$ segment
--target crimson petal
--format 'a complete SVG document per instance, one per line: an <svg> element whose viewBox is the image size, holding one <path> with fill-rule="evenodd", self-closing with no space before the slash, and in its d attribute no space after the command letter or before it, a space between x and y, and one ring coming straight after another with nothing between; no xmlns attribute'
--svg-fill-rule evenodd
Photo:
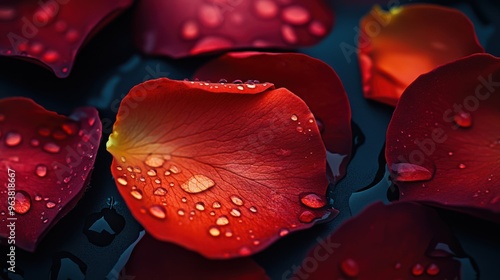
<svg viewBox="0 0 500 280"><path fill-rule="evenodd" d="M209 280L228 279L251 280L260 280L269 279L266 275L264 270L259 266L250 258L242 258L231 260L209 260L193 252L173 244L161 242L146 234L135 247L123 271L126 275L133 276L135 280L158 280L168 278L174 278L180 280L184 280L205 279Z"/></svg>
<svg viewBox="0 0 500 280"><path fill-rule="evenodd" d="M295 273L297 279L321 280L326 279L460 279L460 262L454 258L456 253L462 255L462 250L449 229L443 222L435 210L421 205L406 202L387 205L378 202L366 208L363 212L347 221L335 232L320 242L309 254Z"/></svg>
<svg viewBox="0 0 500 280"><path fill-rule="evenodd" d="M335 72L327 64L306 55L289 53L281 54L248 52L244 53L229 53L209 62L200 68L194 76L199 79L216 81L220 79L250 81L255 80L274 83L276 87L285 87L303 99L316 117L317 122L321 125L320 129L323 140L328 151L338 155L341 160L338 170L334 170L334 175L338 179L344 176L352 148L351 113L347 96L341 81Z"/></svg>
<svg viewBox="0 0 500 280"><path fill-rule="evenodd" d="M133 214L149 233L160 240L171 241L200 253L209 258L226 258L249 255L265 248L287 233L311 227L317 221L332 216L333 209L326 209L326 152L313 116L304 102L286 89L275 89L271 83L255 84L227 84L181 81L175 81L164 78L146 82L133 88L121 103L114 129L107 144L108 151L114 155L112 170L119 190ZM296 119L304 120L300 126Z"/></svg>
<svg viewBox="0 0 500 280"><path fill-rule="evenodd" d="M472 23L464 14L457 10L441 6L425 4L414 4L394 8L387 12L383 11L377 6L360 21L361 33L359 39L359 61L362 74L364 97L395 106L406 87L420 75L426 73L443 64L448 63L471 54L484 52L477 39Z"/></svg>
<svg viewBox="0 0 500 280"><path fill-rule="evenodd" d="M500 84L500 59L487 54L476 54L443 66L427 74L421 76L406 89L395 111L387 132L386 160L391 170L393 179L400 189L400 199L421 201L461 211L500 222L500 95L498 91Z"/></svg>
<svg viewBox="0 0 500 280"><path fill-rule="evenodd" d="M30 1L7 0L0 3L0 55L17 57L38 62L50 68L59 77L68 77L79 49L93 32L102 24L108 21L122 10L131 5L132 0L109 0L105 1L95 0L64 0Z"/></svg>
<svg viewBox="0 0 500 280"><path fill-rule="evenodd" d="M291 48L315 44L328 34L333 24L333 15L327 4L322 0L190 0L187 6L185 0L143 0L138 3L135 25L135 37L137 44L143 52L149 54L164 55L176 58L210 52L218 52L229 49L250 48Z"/></svg>
<svg viewBox="0 0 500 280"><path fill-rule="evenodd" d="M48 111L31 100L24 98L7 98L0 101L0 180L5 188L0 194L0 210L2 223L6 223L11 218L15 218L15 245L29 251L34 251L38 243L54 224L72 209L84 192L88 177L94 163L101 136L101 124L96 110L92 108L79 108L69 117L62 116L54 112ZM11 234L6 227L1 227L0 232L1 241L6 243ZM15 205L12 209L8 209L7 200L15 194ZM8 180L13 178L15 190L8 188Z"/></svg>

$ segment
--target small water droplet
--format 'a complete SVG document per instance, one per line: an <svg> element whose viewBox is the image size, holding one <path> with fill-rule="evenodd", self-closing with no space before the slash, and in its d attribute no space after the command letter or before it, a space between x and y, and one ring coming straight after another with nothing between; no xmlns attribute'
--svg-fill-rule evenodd
<svg viewBox="0 0 500 280"><path fill-rule="evenodd" d="M137 189L133 190L129 193L136 199L139 200L141 200L143 196L141 191Z"/></svg>
<svg viewBox="0 0 500 280"><path fill-rule="evenodd" d="M311 211L305 210L307 211L303 211L299 216L299 221L303 223L309 223L313 221L317 217Z"/></svg>
<svg viewBox="0 0 500 280"><path fill-rule="evenodd" d="M242 256L247 256L251 254L251 250L247 247L245 246L239 249L239 254Z"/></svg>
<svg viewBox="0 0 500 280"><path fill-rule="evenodd" d="M216 224L220 226L224 226L229 224L229 220L227 216L223 215L216 219Z"/></svg>
<svg viewBox="0 0 500 280"><path fill-rule="evenodd" d="M161 187L159 187L154 190L154 195L161 196L163 196L167 194L167 190Z"/></svg>
<svg viewBox="0 0 500 280"><path fill-rule="evenodd" d="M43 218L42 223L46 224L48 221L48 219L44 219Z"/></svg>
<svg viewBox="0 0 500 280"><path fill-rule="evenodd" d="M168 170L167 169L164 173L165 176L167 176L171 175L171 172Z"/></svg>
<svg viewBox="0 0 500 280"><path fill-rule="evenodd" d="M470 113L464 112L462 111L454 115L453 119L456 125L463 128L468 128L472 126L472 119Z"/></svg>
<svg viewBox="0 0 500 280"><path fill-rule="evenodd" d="M239 217L241 216L241 212L237 209L233 208L232 210L231 208L230 214L235 217Z"/></svg>
<svg viewBox="0 0 500 280"><path fill-rule="evenodd" d="M243 200L239 197L235 195L232 195L230 198L233 203L238 206L242 206L243 204Z"/></svg>
<svg viewBox="0 0 500 280"><path fill-rule="evenodd" d="M182 171L176 166L171 166L169 170L169 171L174 174L178 174Z"/></svg>
<svg viewBox="0 0 500 280"><path fill-rule="evenodd" d="M71 179L71 177L67 176L69 177L65 177L63 180L64 183L69 183Z"/></svg>
<svg viewBox="0 0 500 280"><path fill-rule="evenodd" d="M41 196L37 195L34 197L35 202L36 200L37 202L42 200L43 198Z"/></svg>
<svg viewBox="0 0 500 280"><path fill-rule="evenodd" d="M427 267L426 272L429 275L434 276L439 274L440 271L439 267L435 264L433 263L431 264Z"/></svg>
<svg viewBox="0 0 500 280"><path fill-rule="evenodd" d="M199 28L197 23L195 22L197 21L189 20L182 25L181 30L181 36L186 40L193 40L199 37Z"/></svg>
<svg viewBox="0 0 500 280"><path fill-rule="evenodd" d="M181 187L185 192L190 193L200 193L207 190L215 185L215 182L211 179L204 175L202 175L198 174L198 175L191 176L188 180L181 185Z"/></svg>
<svg viewBox="0 0 500 280"><path fill-rule="evenodd" d="M221 232L220 231L217 227L213 226L212 225L209 229L209 233L210 235L215 237L219 236Z"/></svg>
<svg viewBox="0 0 500 280"><path fill-rule="evenodd" d="M293 121L297 121L298 120L298 116L294 114L291 116L291 120Z"/></svg>
<svg viewBox="0 0 500 280"><path fill-rule="evenodd" d="M458 165L459 169L465 169L466 167L466 165L461 163L461 164Z"/></svg>
<svg viewBox="0 0 500 280"><path fill-rule="evenodd" d="M419 263L415 264L412 268L411 273L415 276L419 276L423 274L424 272L424 267L420 264Z"/></svg>
<svg viewBox="0 0 500 280"><path fill-rule="evenodd" d="M279 232L279 236L283 237L284 236L288 235L289 234L289 230L285 229L281 229Z"/></svg>
<svg viewBox="0 0 500 280"><path fill-rule="evenodd" d="M30 140L30 142L31 146L36 147L38 147L40 143L39 140L33 138L33 139Z"/></svg>
<svg viewBox="0 0 500 280"><path fill-rule="evenodd" d="M52 63L56 62L59 58L59 53L53 50L47 50L42 57L43 60L47 63Z"/></svg>
<svg viewBox="0 0 500 280"><path fill-rule="evenodd" d="M18 214L26 214L31 208L31 199L28 193L27 193L23 191L19 191L15 193L14 202L15 200L14 211Z"/></svg>
<svg viewBox="0 0 500 280"><path fill-rule="evenodd" d="M254 3L254 8L257 15L262 18L267 19L275 18L278 13L279 8L277 4L272 0L256 0Z"/></svg>
<svg viewBox="0 0 500 280"><path fill-rule="evenodd" d="M298 38L294 30L291 26L287 25L283 25L281 28L281 33L283 38L287 43L291 44L295 44L298 42Z"/></svg>
<svg viewBox="0 0 500 280"><path fill-rule="evenodd" d="M325 199L314 193L308 193L310 194L301 195L301 196L300 200L302 204L310 208L316 209L324 207L326 204L326 203Z"/></svg>
<svg viewBox="0 0 500 280"><path fill-rule="evenodd" d="M210 28L214 28L220 26L222 23L224 18L223 17L221 11L217 5L211 5L205 4L200 7L198 12L198 16L201 23Z"/></svg>
<svg viewBox="0 0 500 280"><path fill-rule="evenodd" d="M36 166L35 170L35 174L40 177L42 178L46 176L47 174L47 166L42 164L40 164Z"/></svg>
<svg viewBox="0 0 500 280"><path fill-rule="evenodd" d="M80 32L74 29L71 29L66 32L65 38L68 42L73 43L77 42L80 38Z"/></svg>
<svg viewBox="0 0 500 280"><path fill-rule="evenodd" d="M413 164L407 163L399 163L391 165L392 176L394 181L406 182L413 181L426 181L432 178L432 173L427 169L421 166Z"/></svg>
<svg viewBox="0 0 500 280"><path fill-rule="evenodd" d="M359 274L359 266L355 260L349 258L344 260L340 263L340 266L342 273L349 277L351 277L353 278L358 276Z"/></svg>
<svg viewBox="0 0 500 280"><path fill-rule="evenodd" d="M302 128L304 127L299 126L296 128L297 132L302 133L304 129Z"/></svg>
<svg viewBox="0 0 500 280"><path fill-rule="evenodd" d="M160 179L156 179L153 181L157 184L161 184L161 180Z"/></svg>
<svg viewBox="0 0 500 280"><path fill-rule="evenodd" d="M117 180L117 182L121 185L126 186L128 183L126 179L121 177L120 176Z"/></svg>
<svg viewBox="0 0 500 280"><path fill-rule="evenodd" d="M244 90L244 87L242 86L237 86L237 89L240 90Z"/></svg>
<svg viewBox="0 0 500 280"><path fill-rule="evenodd" d="M124 169L120 166L118 166L115 168L119 171L122 171Z"/></svg>
<svg viewBox="0 0 500 280"><path fill-rule="evenodd" d="M232 231L228 230L226 230L225 235L227 237L232 237L233 235Z"/></svg>
<svg viewBox="0 0 500 280"><path fill-rule="evenodd" d="M59 153L59 152L61 148L60 146L52 142L48 142L43 146L43 150L49 153Z"/></svg>
<svg viewBox="0 0 500 280"><path fill-rule="evenodd" d="M257 212L257 208L255 206L251 206L249 209L250 212L255 213Z"/></svg>
<svg viewBox="0 0 500 280"><path fill-rule="evenodd" d="M218 209L222 207L221 206L220 202L216 201L214 202L213 202L212 206L214 209Z"/></svg>
<svg viewBox="0 0 500 280"><path fill-rule="evenodd" d="M154 170L148 170L147 173L148 176L153 177L157 175L156 171Z"/></svg>
<svg viewBox="0 0 500 280"><path fill-rule="evenodd" d="M204 211L205 209L205 204L202 202L198 202L195 204L195 208L200 211Z"/></svg>
<svg viewBox="0 0 500 280"><path fill-rule="evenodd" d="M282 18L285 22L296 25L301 25L307 23L310 19L310 13L303 7L297 5L293 5L286 8L282 11Z"/></svg>
<svg viewBox="0 0 500 280"><path fill-rule="evenodd" d="M50 202L50 201L46 203L46 207L49 209L51 209L55 207L57 205L53 202Z"/></svg>
<svg viewBox="0 0 500 280"><path fill-rule="evenodd" d="M160 219L165 219L166 217L166 211L164 207L160 205L154 205L149 208L149 213L154 217Z"/></svg>
<svg viewBox="0 0 500 280"><path fill-rule="evenodd" d="M163 166L164 162L165 162L164 158L160 155L150 155L148 156L147 156L144 162L146 165L150 167L155 168Z"/></svg>
<svg viewBox="0 0 500 280"><path fill-rule="evenodd" d="M182 197L181 200L184 204L185 203L187 202L187 198L186 197Z"/></svg>
<svg viewBox="0 0 500 280"><path fill-rule="evenodd" d="M120 159L121 162L125 163L126 162L126 158L123 156L121 156Z"/></svg>
<svg viewBox="0 0 500 280"><path fill-rule="evenodd" d="M183 209L179 209L177 212L178 215L180 216L184 216L185 215L185 211Z"/></svg>
<svg viewBox="0 0 500 280"><path fill-rule="evenodd" d="M321 37L325 35L327 31L326 28L321 22L317 21L313 21L309 26L309 31L311 34L316 36Z"/></svg>
<svg viewBox="0 0 500 280"><path fill-rule="evenodd" d="M134 167L133 170L134 173L138 173L138 174L142 172L140 168L138 167Z"/></svg>
<svg viewBox="0 0 500 280"><path fill-rule="evenodd" d="M10 147L19 146L17 145L21 144L22 138L21 134L20 134L16 132L10 132L6 134L5 139L5 145L9 146Z"/></svg>

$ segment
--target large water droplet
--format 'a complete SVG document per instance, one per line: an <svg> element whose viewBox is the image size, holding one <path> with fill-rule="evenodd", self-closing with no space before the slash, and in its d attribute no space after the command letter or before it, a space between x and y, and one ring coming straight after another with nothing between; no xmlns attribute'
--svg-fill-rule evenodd
<svg viewBox="0 0 500 280"><path fill-rule="evenodd" d="M310 193L302 196L301 196L300 200L302 204L310 208L316 209L324 207L326 204L326 203L325 199L314 193Z"/></svg>
<svg viewBox="0 0 500 280"><path fill-rule="evenodd" d="M230 214L235 217L239 217L241 216L241 212L237 209L233 208L232 210L231 208Z"/></svg>
<svg viewBox="0 0 500 280"><path fill-rule="evenodd" d="M391 165L392 176L394 181L406 182L415 181L424 181L432 179L432 173L427 169L421 166L409 163L399 163Z"/></svg>
<svg viewBox="0 0 500 280"><path fill-rule="evenodd" d="M43 146L43 150L49 153L58 153L60 151L61 147L58 145L52 142L48 142Z"/></svg>
<svg viewBox="0 0 500 280"><path fill-rule="evenodd" d="M427 267L426 272L429 275L434 276L439 274L440 271L439 267L435 264L433 263L431 264Z"/></svg>
<svg viewBox="0 0 500 280"><path fill-rule="evenodd" d="M209 233L210 235L215 237L219 236L221 232L220 231L217 227L213 226L209 228Z"/></svg>
<svg viewBox="0 0 500 280"><path fill-rule="evenodd" d="M165 219L166 217L166 211L164 207L159 205L154 205L149 208L149 213L154 217L160 219Z"/></svg>
<svg viewBox="0 0 500 280"><path fill-rule="evenodd" d="M31 199L27 192L22 191L18 191L15 195L14 200L15 200L14 211L18 214L26 214L31 208Z"/></svg>
<svg viewBox="0 0 500 280"><path fill-rule="evenodd" d="M163 196L167 194L167 190L161 187L159 187L155 189L153 193L155 195L159 196Z"/></svg>
<svg viewBox="0 0 500 280"><path fill-rule="evenodd" d="M42 164L40 164L36 166L35 170L35 174L40 177L42 178L46 176L47 174L47 166Z"/></svg>
<svg viewBox="0 0 500 280"><path fill-rule="evenodd" d="M256 0L254 3L254 8L257 15L262 18L267 19L275 18L278 13L279 8L277 4L272 0Z"/></svg>
<svg viewBox="0 0 500 280"><path fill-rule="evenodd" d="M137 189L133 190L130 193L135 199L140 200L143 198L142 191L141 191Z"/></svg>
<svg viewBox="0 0 500 280"><path fill-rule="evenodd" d="M153 168L162 167L165 161L162 155L150 155L148 156L147 156L144 163L148 166Z"/></svg>
<svg viewBox="0 0 500 280"><path fill-rule="evenodd" d="M229 220L227 216L223 215L216 219L216 224L220 226L224 226L229 224Z"/></svg>
<svg viewBox="0 0 500 280"><path fill-rule="evenodd" d="M5 139L5 145L11 147L12 147L16 146L20 144L22 140L22 135L16 132L10 132L6 134Z"/></svg>
<svg viewBox="0 0 500 280"><path fill-rule="evenodd" d="M239 197L235 195L232 195L230 198L233 203L238 206L242 206L243 204L243 200Z"/></svg>
<svg viewBox="0 0 500 280"><path fill-rule="evenodd" d="M307 23L310 19L310 14L306 9L302 7L297 5L293 5L286 8L282 11L282 19L287 22L291 24L297 25L301 25Z"/></svg>
<svg viewBox="0 0 500 280"><path fill-rule="evenodd" d="M419 276L423 274L424 272L424 267L420 264L419 263L415 264L412 268L411 273L415 276Z"/></svg>
<svg viewBox="0 0 500 280"><path fill-rule="evenodd" d="M185 192L190 193L200 193L207 190L215 185L215 182L211 179L206 176L198 174L198 175L191 176L188 180L181 185L181 187Z"/></svg>
<svg viewBox="0 0 500 280"><path fill-rule="evenodd" d="M357 277L359 274L359 266L355 260L349 258L344 260L340 263L341 272L342 271L346 276L351 277Z"/></svg>
<svg viewBox="0 0 500 280"><path fill-rule="evenodd" d="M195 204L195 208L200 211L204 211L205 209L205 204L202 202L198 202Z"/></svg>
<svg viewBox="0 0 500 280"><path fill-rule="evenodd" d="M472 119L470 113L464 112L462 111L454 115L453 120L457 126L464 128L467 128L472 126Z"/></svg>

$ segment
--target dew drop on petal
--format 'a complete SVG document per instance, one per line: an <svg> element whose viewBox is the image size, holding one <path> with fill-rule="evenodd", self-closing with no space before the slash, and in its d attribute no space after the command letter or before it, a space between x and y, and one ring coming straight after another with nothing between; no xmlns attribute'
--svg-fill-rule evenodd
<svg viewBox="0 0 500 280"><path fill-rule="evenodd" d="M211 5L205 4L200 7L198 12L198 16L201 23L202 23L206 26L211 28L215 28L222 24L223 20L223 16L221 12L221 11L217 5Z"/></svg>
<svg viewBox="0 0 500 280"><path fill-rule="evenodd" d="M431 264L427 267L426 272L427 274L433 276L438 275L440 271L439 267L435 264L431 263L433 264Z"/></svg>
<svg viewBox="0 0 500 280"><path fill-rule="evenodd" d="M324 25L321 22L317 21L313 21L309 26L309 32L313 35L320 37L324 36L326 33L326 29Z"/></svg>
<svg viewBox="0 0 500 280"><path fill-rule="evenodd" d="M220 231L217 227L213 226L211 227L210 227L208 231L209 231L209 233L211 236L215 237L219 236L221 232Z"/></svg>
<svg viewBox="0 0 500 280"><path fill-rule="evenodd" d="M297 121L298 120L298 116L294 114L291 116L291 120L293 121Z"/></svg>
<svg viewBox="0 0 500 280"><path fill-rule="evenodd" d="M49 209L51 209L55 207L57 205L53 202L50 202L50 201L46 203L46 207Z"/></svg>
<svg viewBox="0 0 500 280"><path fill-rule="evenodd" d="M144 162L147 166L154 168L160 167L163 166L163 165L165 161L162 155L150 155L148 156L147 156Z"/></svg>
<svg viewBox="0 0 500 280"><path fill-rule="evenodd" d="M178 174L182 171L176 166L171 166L169 170L169 171L174 174Z"/></svg>
<svg viewBox="0 0 500 280"><path fill-rule="evenodd" d="M307 23L310 19L310 14L306 9L302 7L297 5L293 5L286 8L282 11L282 18L285 22L296 25L301 25Z"/></svg>
<svg viewBox="0 0 500 280"><path fill-rule="evenodd" d="M233 195L230 197L232 202L236 205L238 206L242 206L243 204L243 200L239 197L235 195Z"/></svg>
<svg viewBox="0 0 500 280"><path fill-rule="evenodd" d="M411 181L424 181L428 180L432 178L432 173L427 169L421 166L408 163L399 163L391 165L391 169L394 181L406 182Z"/></svg>
<svg viewBox="0 0 500 280"><path fill-rule="evenodd" d="M257 208L255 206L251 206L249 209L249 211L253 213L257 213Z"/></svg>
<svg viewBox="0 0 500 280"><path fill-rule="evenodd" d="M234 208L232 210L231 208L230 214L235 217L240 217L241 215L241 213L238 209Z"/></svg>
<svg viewBox="0 0 500 280"><path fill-rule="evenodd" d="M135 189L136 190L132 190L130 193L132 196L133 197L138 200L141 200L143 197L142 192L139 190Z"/></svg>
<svg viewBox="0 0 500 280"><path fill-rule="evenodd" d="M179 209L177 212L178 215L180 216L184 216L185 215L185 211L183 209Z"/></svg>
<svg viewBox="0 0 500 280"><path fill-rule="evenodd" d="M153 193L155 195L159 196L163 196L167 194L167 190L161 187L159 187L155 189Z"/></svg>
<svg viewBox="0 0 500 280"><path fill-rule="evenodd" d="M457 126L464 128L468 128L472 126L472 119L470 113L464 112L462 111L454 115L453 120Z"/></svg>
<svg viewBox="0 0 500 280"><path fill-rule="evenodd" d="M298 42L298 38L296 34L294 29L291 26L287 25L283 25L281 28L281 34L284 40L289 44L295 44Z"/></svg>
<svg viewBox="0 0 500 280"><path fill-rule="evenodd" d="M42 164L38 164L40 165L37 165L35 169L35 173L37 176L42 178L46 176L47 174L47 166Z"/></svg>
<svg viewBox="0 0 500 280"><path fill-rule="evenodd" d="M311 211L305 210L307 211L303 211L299 216L299 221L303 223L309 223L313 221L317 217Z"/></svg>
<svg viewBox="0 0 500 280"><path fill-rule="evenodd" d="M419 265L418 263L413 266L411 271L412 275L417 276L419 276L423 274L424 272L424 268L420 263Z"/></svg>
<svg viewBox="0 0 500 280"><path fill-rule="evenodd" d="M43 198L41 196L37 195L34 197L35 202L36 201L41 201Z"/></svg>
<svg viewBox="0 0 500 280"><path fill-rule="evenodd" d="M279 236L281 237L285 236L289 234L289 230L285 229L281 229L279 232Z"/></svg>
<svg viewBox="0 0 500 280"><path fill-rule="evenodd" d="M466 167L466 165L462 163L458 165L459 169L465 169Z"/></svg>
<svg viewBox="0 0 500 280"><path fill-rule="evenodd" d="M221 206L220 202L216 201L214 202L213 202L212 206L214 209L218 209L222 207Z"/></svg>
<svg viewBox="0 0 500 280"><path fill-rule="evenodd" d="M198 174L198 175L191 176L188 180L181 185L181 187L185 192L190 193L200 193L207 190L215 185L215 182L211 179L206 176Z"/></svg>
<svg viewBox="0 0 500 280"><path fill-rule="evenodd" d="M59 152L61 148L60 146L52 142L48 142L44 144L43 149L45 151L49 153L59 153Z"/></svg>
<svg viewBox="0 0 500 280"><path fill-rule="evenodd" d="M321 197L318 195L313 193L309 193L301 197L300 200L302 204L310 208L316 209L324 207L326 205L326 201Z"/></svg>
<svg viewBox="0 0 500 280"><path fill-rule="evenodd" d="M359 266L355 260L349 258L344 260L340 263L340 267L343 274L349 277L353 278L358 276L359 274Z"/></svg>
<svg viewBox="0 0 500 280"><path fill-rule="evenodd" d="M199 28L197 23L195 22L197 21L189 20L184 23L181 28L181 35L183 39L188 40L193 40L199 37Z"/></svg>
<svg viewBox="0 0 500 280"><path fill-rule="evenodd" d="M5 135L5 145L11 147L12 147L16 146L20 144L22 140L22 135L16 132L10 132Z"/></svg>
<svg viewBox="0 0 500 280"><path fill-rule="evenodd" d="M257 15L262 18L267 19L275 18L278 13L279 8L276 3L272 0L256 0L254 3L254 8Z"/></svg>
<svg viewBox="0 0 500 280"><path fill-rule="evenodd" d="M200 211L204 211L205 209L205 204L202 202L198 202L195 204L195 208Z"/></svg>
<svg viewBox="0 0 500 280"><path fill-rule="evenodd" d="M159 205L154 205L149 208L149 213L154 217L160 219L165 219L166 217L166 211L164 207Z"/></svg>
<svg viewBox="0 0 500 280"><path fill-rule="evenodd" d="M117 179L117 181L120 185L125 186L128 184L127 180L124 178L121 177Z"/></svg>
<svg viewBox="0 0 500 280"><path fill-rule="evenodd" d="M218 217L216 221L216 224L220 226L224 226L229 224L229 220L227 216L223 215L219 217Z"/></svg>
<svg viewBox="0 0 500 280"><path fill-rule="evenodd" d="M31 199L27 192L22 191L18 191L15 195L14 200L15 201L14 210L17 214L26 214L31 208Z"/></svg>
<svg viewBox="0 0 500 280"><path fill-rule="evenodd" d="M247 247L245 246L240 248L238 253L242 256L247 256L251 254L251 250Z"/></svg>

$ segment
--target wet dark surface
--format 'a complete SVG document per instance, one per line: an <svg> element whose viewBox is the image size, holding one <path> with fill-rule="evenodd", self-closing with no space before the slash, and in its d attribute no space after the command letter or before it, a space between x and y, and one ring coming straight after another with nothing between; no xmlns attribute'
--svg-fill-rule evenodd
<svg viewBox="0 0 500 280"><path fill-rule="evenodd" d="M105 151L105 143L111 130L120 100L133 86L145 80L164 76L174 79L188 78L198 66L207 61L207 57L176 60L164 58L143 56L132 46L130 29L132 12L128 11L96 35L78 56L72 73L68 79L58 79L46 69L23 61L0 57L0 97L17 96L29 97L48 109L67 115L75 108L86 105L97 107L100 113L104 133L89 188L77 206L48 233L34 254L17 250L17 263L18 275L9 275L11 279L74 279L104 279L113 268L122 254L137 238L142 228L133 218L119 194L110 173L111 156ZM253 258L265 268L272 279L280 279L300 263L310 248L316 244L316 238L327 235L353 214L357 213L370 203L380 200L387 201L389 192L391 200L397 198L397 192L390 188L383 155L385 132L392 114L392 108L366 100L362 96L360 75L356 54L345 57L339 47L344 42L354 46L356 33L354 29L362 15L369 11L370 5L340 6L340 1L332 1L337 15L336 24L333 33L318 45L300 51L324 61L333 67L342 80L350 99L353 116L354 153L346 176L332 191L333 206L341 211L339 216L330 223L317 226L309 230L289 235ZM500 265L500 226L454 213L443 211L442 218L454 229L464 248L479 268L481 279L497 279ZM476 2L473 6L457 1L447 1L447 4L457 6L468 15L474 23L481 43L491 54L500 55L500 42L498 35L500 24L500 7L492 0ZM465 275L474 275L470 265ZM2 250L0 258L3 264L6 253ZM6 280L6 271L0 271L1 278ZM464 226L468 223L474 226Z"/></svg>

